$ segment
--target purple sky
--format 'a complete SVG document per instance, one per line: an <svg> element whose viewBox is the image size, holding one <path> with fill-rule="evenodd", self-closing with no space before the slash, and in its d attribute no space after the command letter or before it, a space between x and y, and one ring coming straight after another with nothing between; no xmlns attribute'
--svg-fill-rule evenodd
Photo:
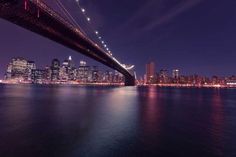
<svg viewBox="0 0 236 157"><path fill-rule="evenodd" d="M228 0L224 1L220 0L115 0L80 0L81 6L87 9L87 13L91 18L93 27L99 30L115 56L124 63L135 64L137 72L139 76L144 74L145 64L151 60L156 62L158 71L162 68L170 70L174 68L179 68L183 74L193 74L195 73L203 75L227 75L236 74L235 62L236 54L236 8L236 0ZM98 64L91 60L54 42L0 19L0 78L2 78L8 63L12 57L21 56L35 61L39 67L49 64L54 57L58 58L62 60L71 54L77 65L80 59L85 59L92 64ZM74 0L61 0L67 6L78 21L80 12L76 5Z"/></svg>

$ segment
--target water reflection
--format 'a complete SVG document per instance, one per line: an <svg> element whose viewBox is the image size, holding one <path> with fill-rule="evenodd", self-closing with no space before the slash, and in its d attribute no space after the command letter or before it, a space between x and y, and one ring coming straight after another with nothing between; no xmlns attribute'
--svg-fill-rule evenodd
<svg viewBox="0 0 236 157"><path fill-rule="evenodd" d="M236 98L236 90L226 90L179 88L135 87L102 87L56 86L30 86L26 85L18 86L1 85L0 88L0 156L8 157L17 155L22 156L49 157L53 156L62 157L75 157L79 156L88 157L109 157L116 156L120 157L127 156L131 157L144 156L156 157L157 156L186 156L186 154L193 157L206 156L225 156L234 157L235 153L236 137L235 132L236 106L232 103Z"/></svg>
<svg viewBox="0 0 236 157"><path fill-rule="evenodd" d="M215 154L217 154L223 156L223 151L224 145L223 140L224 136L223 135L225 127L223 126L225 125L224 122L225 121L224 117L224 113L223 102L222 97L220 93L220 90L216 90L213 92L212 101L212 110L211 119L212 123L211 130L212 140L212 144L213 144L216 146L212 148L214 148Z"/></svg>

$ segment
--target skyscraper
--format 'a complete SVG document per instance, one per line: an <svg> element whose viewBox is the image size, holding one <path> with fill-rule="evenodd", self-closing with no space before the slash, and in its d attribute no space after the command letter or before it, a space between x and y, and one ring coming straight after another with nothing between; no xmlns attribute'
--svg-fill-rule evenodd
<svg viewBox="0 0 236 157"><path fill-rule="evenodd" d="M60 61L58 59L54 59L52 60L51 71L51 81L55 82L59 81L60 77L59 79L60 69Z"/></svg>
<svg viewBox="0 0 236 157"><path fill-rule="evenodd" d="M7 79L12 79L20 81L22 81L26 79L28 77L27 68L28 61L23 58L17 57L19 58L13 58L9 64L7 69L6 78Z"/></svg>
<svg viewBox="0 0 236 157"><path fill-rule="evenodd" d="M179 83L180 81L179 77L180 78L179 70L178 69L174 69L172 72L172 82L175 83Z"/></svg>
<svg viewBox="0 0 236 157"><path fill-rule="evenodd" d="M28 81L32 81L32 71L36 69L36 65L34 61L28 61L26 71L26 80Z"/></svg>
<svg viewBox="0 0 236 157"><path fill-rule="evenodd" d="M84 61L80 61L80 65L78 69L78 80L83 83L87 83L89 79L87 78L89 78L90 68L90 67L85 64L88 64Z"/></svg>
<svg viewBox="0 0 236 157"><path fill-rule="evenodd" d="M156 83L156 78L155 63L153 62L148 62L150 63L146 64L146 84L152 84Z"/></svg>
<svg viewBox="0 0 236 157"><path fill-rule="evenodd" d="M172 72L172 78L177 79L179 78L179 70L178 69L174 69Z"/></svg>
<svg viewBox="0 0 236 157"><path fill-rule="evenodd" d="M60 81L65 82L67 82L69 79L69 61L68 60L64 60L64 61L61 66L60 69L60 75L59 73L60 77Z"/></svg>
<svg viewBox="0 0 236 157"><path fill-rule="evenodd" d="M169 81L168 71L165 69L161 69L159 75L159 82L162 83L168 83Z"/></svg>

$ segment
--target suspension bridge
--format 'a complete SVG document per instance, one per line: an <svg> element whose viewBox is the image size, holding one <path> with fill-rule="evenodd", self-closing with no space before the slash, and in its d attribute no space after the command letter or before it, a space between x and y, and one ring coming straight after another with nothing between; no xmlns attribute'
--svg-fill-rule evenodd
<svg viewBox="0 0 236 157"><path fill-rule="evenodd" d="M43 36L76 51L77 52L89 57L123 74L125 78L125 86L131 86L135 85L135 76L129 71L135 66L127 66L116 59L103 41L99 35L97 39L101 40L101 43L88 36L85 31L81 28L73 17L63 5L59 0L54 0L63 12L64 16L60 14L46 3L41 0L0 0L0 17L10 22ZM89 22L91 19L88 17L85 18ZM84 14L85 11L82 7L81 10ZM98 35L98 31L95 31L95 35ZM78 3L78 0L75 1Z"/></svg>

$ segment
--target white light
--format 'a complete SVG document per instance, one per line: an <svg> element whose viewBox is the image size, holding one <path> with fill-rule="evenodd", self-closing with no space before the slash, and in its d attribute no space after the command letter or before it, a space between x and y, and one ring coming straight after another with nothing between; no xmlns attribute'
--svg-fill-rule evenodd
<svg viewBox="0 0 236 157"><path fill-rule="evenodd" d="M104 47L106 48L107 46L105 43Z"/></svg>
<svg viewBox="0 0 236 157"><path fill-rule="evenodd" d="M102 44L104 44L104 41L102 41Z"/></svg>
<svg viewBox="0 0 236 157"><path fill-rule="evenodd" d="M108 51L109 51L109 48L105 49Z"/></svg>
<svg viewBox="0 0 236 157"><path fill-rule="evenodd" d="M85 9L83 8L80 10L84 13L85 13Z"/></svg>
<svg viewBox="0 0 236 157"><path fill-rule="evenodd" d="M0 84L1 83L4 81L0 80Z"/></svg>
<svg viewBox="0 0 236 157"><path fill-rule="evenodd" d="M101 39L101 37L98 38Z"/></svg>
<svg viewBox="0 0 236 157"><path fill-rule="evenodd" d="M95 34L99 34L99 32L97 31L95 31Z"/></svg>
<svg viewBox="0 0 236 157"><path fill-rule="evenodd" d="M91 21L92 20L88 17L87 16L87 21Z"/></svg>

